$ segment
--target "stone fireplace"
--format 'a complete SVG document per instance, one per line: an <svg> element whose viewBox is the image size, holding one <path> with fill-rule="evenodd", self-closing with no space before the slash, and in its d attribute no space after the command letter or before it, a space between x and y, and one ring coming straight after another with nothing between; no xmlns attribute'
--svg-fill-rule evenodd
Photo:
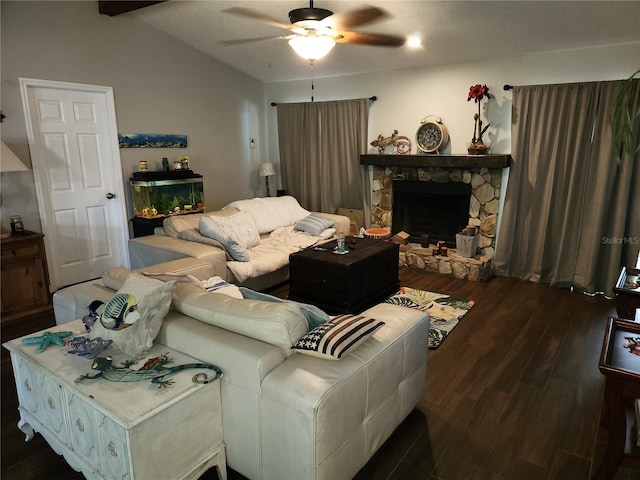
<svg viewBox="0 0 640 480"><path fill-rule="evenodd" d="M409 233L409 242L420 243L424 234L435 240L445 241L448 248L455 248L456 244L455 235L468 225L470 201L472 193L471 185L464 183L439 183L431 181L394 180L392 190L392 231L396 233L402 231Z"/></svg>
<svg viewBox="0 0 640 480"><path fill-rule="evenodd" d="M503 169L509 165L510 159L509 155L469 156L419 155L361 155L361 164L373 166L371 227L390 227L393 234L403 230L410 234L409 245L401 246L400 263L469 280L485 280L490 277L495 249L495 241ZM455 234L468 225L478 227L478 252L472 259L459 256L455 249ZM447 258L433 254L434 243L443 239L450 248ZM420 237L423 233L429 235L431 245L427 248L420 245ZM409 221L404 217L409 213Z"/></svg>

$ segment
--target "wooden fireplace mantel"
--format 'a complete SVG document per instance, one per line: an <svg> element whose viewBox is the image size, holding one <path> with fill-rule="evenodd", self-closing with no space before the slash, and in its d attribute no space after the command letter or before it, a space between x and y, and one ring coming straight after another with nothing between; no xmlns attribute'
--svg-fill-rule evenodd
<svg viewBox="0 0 640 480"><path fill-rule="evenodd" d="M373 165L383 167L433 167L456 168L505 168L509 167L512 157L508 154L468 155L420 154L414 155L384 154L361 154L360 159L360 165Z"/></svg>

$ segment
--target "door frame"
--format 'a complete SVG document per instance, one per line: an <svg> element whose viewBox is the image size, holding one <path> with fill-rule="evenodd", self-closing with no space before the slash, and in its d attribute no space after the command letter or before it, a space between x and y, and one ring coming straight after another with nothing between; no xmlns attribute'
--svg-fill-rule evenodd
<svg viewBox="0 0 640 480"><path fill-rule="evenodd" d="M30 150L39 215L44 241L48 265L55 254L52 250L51 240L56 234L53 221L46 206L51 204L51 198L45 185L49 185L49 177L47 168L37 150L28 101L28 88L45 88L88 92L103 95L106 102L106 123L105 127L111 140L101 147L105 149L105 158L112 159L105 167L114 180L113 190L116 196L115 219L118 231L119 245L122 266L130 268L128 247L129 233L121 158L119 149L114 97L112 87L37 79L20 77L19 80L28 141ZM50 281L50 291L55 291L58 287L56 275L56 269L48 266Z"/></svg>

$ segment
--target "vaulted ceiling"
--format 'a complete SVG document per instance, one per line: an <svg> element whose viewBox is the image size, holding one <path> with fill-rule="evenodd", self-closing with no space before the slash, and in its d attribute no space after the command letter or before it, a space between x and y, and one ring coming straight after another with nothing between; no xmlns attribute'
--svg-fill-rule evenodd
<svg viewBox="0 0 640 480"><path fill-rule="evenodd" d="M339 44L324 58L314 64L315 77L345 75L417 67L434 67L459 63L514 57L552 51L624 44L637 44L640 50L640 1L421 1L383 0L366 2L333 0L316 0L313 6L330 10L337 14L372 5L385 10L389 17L373 24L354 29L358 31L401 36L416 35L422 39L422 47L415 50L408 47L378 47L366 45ZM230 45L222 42L263 37L276 37L288 34L287 30L258 20L231 14L224 11L233 7L248 8L285 24L289 24L288 11L310 5L306 0L285 1L259 0L250 1L192 0L169 0L162 2L130 2L150 5L121 14L134 17L264 82L310 78L311 66L296 55L286 41L280 38ZM637 65L629 65L629 75L640 67L640 55Z"/></svg>

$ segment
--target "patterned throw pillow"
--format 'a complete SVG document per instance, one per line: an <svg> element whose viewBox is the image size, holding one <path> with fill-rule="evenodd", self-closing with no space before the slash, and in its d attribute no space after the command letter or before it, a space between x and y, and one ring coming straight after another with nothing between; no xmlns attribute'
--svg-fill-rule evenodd
<svg viewBox="0 0 640 480"><path fill-rule="evenodd" d="M152 346L155 339L169 310L176 284L174 280L165 282L136 273L131 273L126 279L116 294L128 294L135 297L140 315L140 319L128 327L121 330L112 330L104 327L101 322L96 322L90 332L90 339L99 337L105 340L112 340L114 345L128 355L136 359L143 358Z"/></svg>
<svg viewBox="0 0 640 480"><path fill-rule="evenodd" d="M346 353L356 348L385 323L381 321L358 315L346 314L335 317L310 331L291 348L299 353L335 360L339 359Z"/></svg>

